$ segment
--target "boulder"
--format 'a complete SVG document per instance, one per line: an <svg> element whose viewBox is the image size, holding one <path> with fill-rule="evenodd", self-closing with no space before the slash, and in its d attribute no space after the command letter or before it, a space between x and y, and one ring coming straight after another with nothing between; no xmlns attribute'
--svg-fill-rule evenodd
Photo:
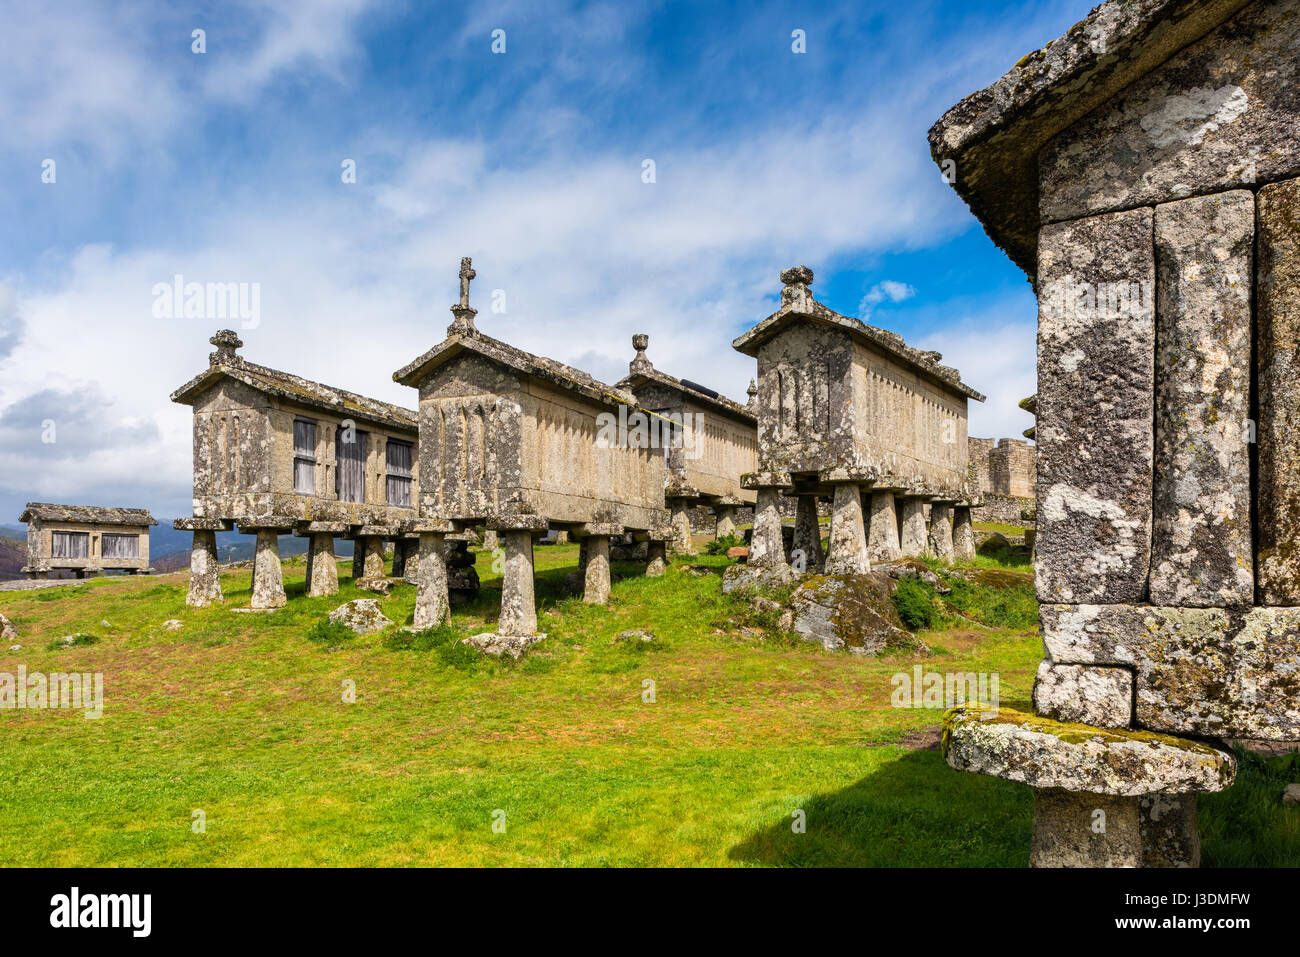
<svg viewBox="0 0 1300 957"><path fill-rule="evenodd" d="M506 636L495 633L488 632L478 634L462 639L463 643L485 654L495 657L506 655L513 659L519 659L534 645L546 637L545 633L522 636Z"/></svg>
<svg viewBox="0 0 1300 957"><path fill-rule="evenodd" d="M891 647L924 650L913 634L904 629L892 600L893 584L889 576L880 571L863 575L829 575L808 577L792 594L790 604L793 615L791 629L805 640L818 643L828 650L846 650L852 654L876 655Z"/></svg>
<svg viewBox="0 0 1300 957"><path fill-rule="evenodd" d="M171 631L178 631L183 625L183 621L176 619L171 619L163 622L162 627L164 630Z"/></svg>
<svg viewBox="0 0 1300 957"><path fill-rule="evenodd" d="M1011 541L1005 536L1000 533L994 532L987 537L977 548L978 554L985 555L995 555L1013 547Z"/></svg>
<svg viewBox="0 0 1300 957"><path fill-rule="evenodd" d="M747 559L749 554L749 548L746 546L734 546L726 550L725 556L730 559Z"/></svg>
<svg viewBox="0 0 1300 957"><path fill-rule="evenodd" d="M789 585L794 581L796 574L790 566L785 564L766 566L754 566L746 563L729 566L723 573L722 593L726 594L763 588L779 588Z"/></svg>
<svg viewBox="0 0 1300 957"><path fill-rule="evenodd" d="M0 613L0 641L12 641L17 639L18 635L17 629L9 619Z"/></svg>
<svg viewBox="0 0 1300 957"><path fill-rule="evenodd" d="M614 638L614 642L628 641L633 642L652 642L656 640L655 636L651 631L640 629L635 629L631 630L626 630L620 633Z"/></svg>
<svg viewBox="0 0 1300 957"><path fill-rule="evenodd" d="M328 621L338 624L342 624L358 634L365 634L377 631L394 623L382 613L379 602L375 599L354 599L337 608L329 614Z"/></svg>
<svg viewBox="0 0 1300 957"><path fill-rule="evenodd" d="M1282 798L1282 804L1290 806L1300 806L1300 783L1291 783L1286 786Z"/></svg>
<svg viewBox="0 0 1300 957"><path fill-rule="evenodd" d="M940 576L921 560L913 557L904 557L893 560L873 563L873 570L882 571L892 579L914 578L930 584L938 594L949 594L951 589Z"/></svg>
<svg viewBox="0 0 1300 957"><path fill-rule="evenodd" d="M354 584L357 589L386 596L390 593L392 582L386 577L373 576L371 577L363 577L355 579Z"/></svg>

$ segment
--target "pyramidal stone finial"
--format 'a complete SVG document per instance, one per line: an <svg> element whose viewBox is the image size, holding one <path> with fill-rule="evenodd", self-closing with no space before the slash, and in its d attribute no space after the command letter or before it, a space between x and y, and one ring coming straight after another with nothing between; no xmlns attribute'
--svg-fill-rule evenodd
<svg viewBox="0 0 1300 957"><path fill-rule="evenodd" d="M634 373L651 371L653 366L646 356L646 350L648 346L649 336L643 333L637 333L632 338L632 343L636 352L635 358L629 363L629 370Z"/></svg>
<svg viewBox="0 0 1300 957"><path fill-rule="evenodd" d="M756 402L758 391L755 379L751 378L747 391L748 399L748 405L752 406Z"/></svg>
<svg viewBox="0 0 1300 957"><path fill-rule="evenodd" d="M470 282L477 276L472 267L472 260L468 257L462 257L459 275L460 285L459 303L450 307L454 317L453 323L447 328L448 335L465 334L471 335L476 333L474 318L478 311L469 305Z"/></svg>

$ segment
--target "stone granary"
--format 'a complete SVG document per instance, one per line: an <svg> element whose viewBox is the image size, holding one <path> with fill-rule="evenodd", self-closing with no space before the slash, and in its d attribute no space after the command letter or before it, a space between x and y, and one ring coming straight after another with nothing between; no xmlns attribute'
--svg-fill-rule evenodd
<svg viewBox="0 0 1300 957"><path fill-rule="evenodd" d="M899 335L836 313L812 298L813 271L801 266L783 271L780 308L733 342L734 348L757 359L758 468L742 481L757 494L749 563L777 568L785 564L779 505L782 493L798 496L794 543L807 570L823 565L816 509L817 496L833 497L832 517L825 571L836 574L866 572L872 559L889 559L930 551L946 559L954 556L954 510L961 557L974 557L974 541L970 520L971 491L967 486L967 403L985 397L962 383L957 370L940 364L940 354L910 348ZM863 495L869 499L869 520L864 520ZM930 504L930 528L926 530L925 505Z"/></svg>
<svg viewBox="0 0 1300 957"><path fill-rule="evenodd" d="M649 335L638 334L633 337L635 356L629 364L629 373L617 386L633 394L643 411L651 436L659 436L666 467L665 500L670 513L676 550L691 552L689 508L701 506L711 507L716 517L715 538L734 536L736 508L755 504L755 492L741 487L740 476L757 468L757 419L753 411L700 384L677 378L657 370L646 356Z"/></svg>
<svg viewBox="0 0 1300 957"><path fill-rule="evenodd" d="M945 737L950 765L1029 783L1037 789L1031 862L1037 865L1195 865L1199 859L1195 794L1231 785L1234 760L1218 745L1233 740L1300 741L1300 556L1300 372L1294 348L1300 322L1300 0L1109 2L994 84L953 107L930 131L931 152L992 238L1032 278L1039 299L1036 582L1045 652L1034 691L1036 717L953 713Z"/></svg>
<svg viewBox="0 0 1300 957"><path fill-rule="evenodd" d="M193 517L177 519L174 527L194 532L188 604L199 606L221 599L214 532L233 528L257 534L251 606L271 609L285 604L278 549L278 534L310 535L308 582L311 595L334 594L338 586L333 547L334 537L352 538L355 546L354 577L384 575L384 538L398 539L400 556L406 556L405 537L414 534L406 527L418 517L418 432L416 416L412 411L246 361L237 351L243 344L232 330L221 330L210 341L217 347L206 370L171 395L173 401L193 407L194 465Z"/></svg>
<svg viewBox="0 0 1300 957"><path fill-rule="evenodd" d="M585 598L599 604L609 599L609 538L631 532L661 544L672 536L664 521L665 470L662 450L646 447L619 430L620 413L640 411L633 395L559 362L523 351L477 331L468 287L475 274L467 258L460 270L461 292L446 339L393 374L396 381L419 390L421 563L416 626L438 622L446 613L445 583L424 560L425 553L438 554L438 541L449 532L482 523L503 536L505 553L499 635L529 639L537 630L533 585L533 538L551 529L566 531L586 543Z"/></svg>
<svg viewBox="0 0 1300 957"><path fill-rule="evenodd" d="M149 527L159 523L144 509L28 503L18 520L27 524L27 564L20 570L32 579L47 579L51 571L69 570L78 578L93 576L107 570L118 570L130 574L149 574L154 571L149 566Z"/></svg>

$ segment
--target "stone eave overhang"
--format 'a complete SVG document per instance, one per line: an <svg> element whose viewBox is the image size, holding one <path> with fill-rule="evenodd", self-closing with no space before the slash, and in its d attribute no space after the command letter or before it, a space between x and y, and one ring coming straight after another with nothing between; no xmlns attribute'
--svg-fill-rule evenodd
<svg viewBox="0 0 1300 957"><path fill-rule="evenodd" d="M1244 8L1251 0L1110 0L1045 47L1024 57L996 83L956 103L931 127L928 136L932 156L941 169L951 160L954 186L991 238L1032 280L1035 275L1039 212L1038 153L1048 140Z"/></svg>
<svg viewBox="0 0 1300 957"><path fill-rule="evenodd" d="M392 375L395 382L416 388L436 369L464 352L471 352L562 390L574 393L602 405L615 408L621 405L638 408L635 397L621 388L604 383L577 369L554 360L532 354L478 332L471 334L455 333Z"/></svg>
<svg viewBox="0 0 1300 957"><path fill-rule="evenodd" d="M745 406L723 396L711 396L693 389L681 380L655 369L632 373L620 380L615 386L635 394L635 385L642 383L651 383L678 391L696 401L714 407L731 416L752 425L757 425L757 416Z"/></svg>
<svg viewBox="0 0 1300 957"><path fill-rule="evenodd" d="M839 314L814 300L810 309L787 304L733 341L732 346L742 353L756 358L761 346L790 325L800 322L805 322L846 331L857 339L868 343L940 387L963 397L983 402L986 397L962 382L956 369L927 360L927 354L906 345L901 336L866 324L857 319Z"/></svg>
<svg viewBox="0 0 1300 957"><path fill-rule="evenodd" d="M223 377L231 378L259 391L314 409L364 420L392 429L407 432L418 432L418 416L413 411L276 370L244 362L234 363L218 362L171 394L171 401L192 406L199 396Z"/></svg>

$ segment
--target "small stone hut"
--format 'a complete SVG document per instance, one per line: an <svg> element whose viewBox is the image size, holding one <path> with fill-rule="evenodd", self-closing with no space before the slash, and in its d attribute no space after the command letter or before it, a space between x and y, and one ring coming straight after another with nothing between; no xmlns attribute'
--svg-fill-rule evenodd
<svg viewBox="0 0 1300 957"><path fill-rule="evenodd" d="M158 524L145 509L28 503L18 520L27 524L27 564L20 570L31 579L47 579L51 571L68 570L81 579L114 569L128 574L150 574L154 571L149 566L149 527Z"/></svg>
<svg viewBox="0 0 1300 957"><path fill-rule="evenodd" d="M757 359L758 469L744 477L744 485L756 490L757 501L749 562L754 565L779 565L785 562L779 507L781 493L798 495L794 547L804 554L807 568L822 564L816 497L832 496L832 520L825 570L832 574L869 571L871 558L888 559L930 551L946 559L954 556L954 509L961 557L974 556L974 539L970 521L971 491L968 487L967 402L985 398L962 382L957 370L940 364L941 355L910 348L899 335L837 313L812 298L813 271L802 266L782 271L781 308L734 341L734 348ZM864 518L863 495L869 498L869 520ZM931 511L927 531L925 506Z"/></svg>
<svg viewBox="0 0 1300 957"><path fill-rule="evenodd" d="M585 599L598 604L609 599L609 538L631 532L660 545L671 536L664 522L665 471L662 450L641 447L618 429L620 413L639 410L633 395L562 363L528 353L476 330L468 288L475 274L467 258L460 270L461 292L446 339L393 374L396 382L418 389L421 487L419 504L421 547L417 625L433 624L447 614L444 579L424 558L439 551L437 543L447 532L483 523L504 537L505 560L499 634L527 638L537 632L533 584L533 540L551 528L586 540Z"/></svg>
<svg viewBox="0 0 1300 957"><path fill-rule="evenodd" d="M656 369L645 354L650 340L646 333L633 336L635 356L629 364L629 373L617 386L632 393L644 412L652 435L658 435L666 466L665 498L674 534L673 546L680 552L691 552L689 508L702 506L712 508L716 517L715 538L735 535L735 509L755 504L755 492L740 485L740 476L757 468L757 418L752 410L703 385L674 377Z"/></svg>
<svg viewBox="0 0 1300 957"><path fill-rule="evenodd" d="M1006 777L1036 787L1032 863L1039 866L1194 866L1199 860L1195 794L1231 785L1235 763L1221 744L1233 740L1300 741L1300 438L1300 387L1294 345L1300 333L1300 7L1298 0L1106 2L1062 37L1020 62L998 82L955 105L930 131L932 155L994 240L1033 280L1038 297L1037 494L1036 582L1045 652L1034 689L1034 717L955 712L947 721L947 759L953 767Z"/></svg>
<svg viewBox="0 0 1300 957"><path fill-rule="evenodd" d="M232 330L221 330L210 340L218 349L209 356L209 368L171 395L173 401L193 407L194 467L193 517L175 520L176 528L194 531L189 604L200 605L220 599L215 532L234 528L257 535L252 607L278 607L285 602L279 561L278 534L290 533L309 536L309 593L330 595L338 590L333 547L334 537L353 538L355 545L354 575L384 575L384 539L400 539L417 516L419 498L418 427L413 411L252 363L237 352L244 344Z"/></svg>

